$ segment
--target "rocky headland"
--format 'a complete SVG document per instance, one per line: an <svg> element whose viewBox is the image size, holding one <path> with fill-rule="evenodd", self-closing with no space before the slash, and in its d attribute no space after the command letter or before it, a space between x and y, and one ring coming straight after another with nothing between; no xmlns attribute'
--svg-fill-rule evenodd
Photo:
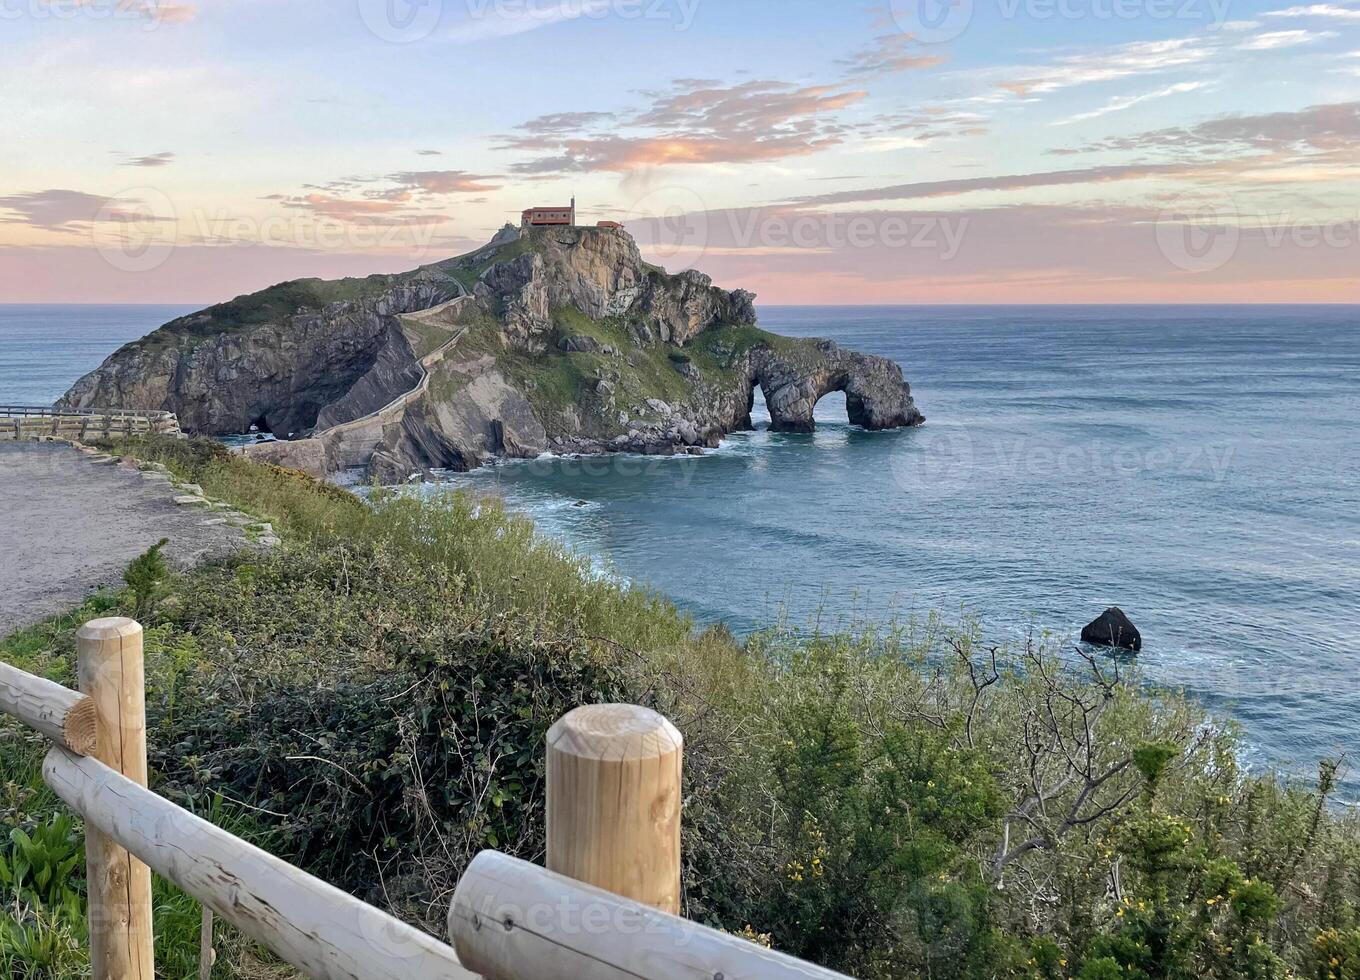
<svg viewBox="0 0 1360 980"><path fill-rule="evenodd" d="M755 386L761 386L776 431L811 432L816 401L831 391L845 392L849 422L874 431L916 425L924 421L895 362L842 348L832 341L776 336L757 327L753 293L716 288L709 277L693 270L673 276L643 260L632 238L623 229L575 227L514 228L508 225L480 250L403 274L336 281L307 280L285 283L176 320L116 352L63 396L64 407L163 409L175 412L186 432L207 435L239 434L255 427L285 441L250 448L268 460L322 475L360 465L387 483L439 468L468 470L496 457L533 457L543 453L702 452L728 433L750 429Z"/></svg>

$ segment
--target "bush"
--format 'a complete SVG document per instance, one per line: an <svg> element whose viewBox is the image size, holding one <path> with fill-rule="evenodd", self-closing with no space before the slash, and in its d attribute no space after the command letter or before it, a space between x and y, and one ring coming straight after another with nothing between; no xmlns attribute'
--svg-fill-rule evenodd
<svg viewBox="0 0 1360 980"><path fill-rule="evenodd" d="M298 549L206 570L188 585L159 645L188 637L200 656L173 684L177 709L155 703L154 767L165 777L160 791L193 806L220 793L260 808L281 854L368 898L398 897L405 913L435 924L446 910L420 908L420 902L442 897L477 851L490 846L531 858L542 853L543 739L550 724L575 705L628 698L619 673L578 639L560 636L492 608L463 579L438 566L418 565L388 549L338 544L326 550Z"/></svg>
<svg viewBox="0 0 1360 980"><path fill-rule="evenodd" d="M167 593L167 582L169 575L169 567L161 552L169 542L169 538L162 538L159 542L131 562L122 577L132 594L132 609L134 618L145 619L151 615L155 606Z"/></svg>

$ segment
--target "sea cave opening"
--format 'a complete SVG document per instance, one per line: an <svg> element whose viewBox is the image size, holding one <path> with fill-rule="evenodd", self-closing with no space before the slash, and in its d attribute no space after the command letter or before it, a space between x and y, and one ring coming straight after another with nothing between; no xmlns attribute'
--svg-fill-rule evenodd
<svg viewBox="0 0 1360 980"><path fill-rule="evenodd" d="M814 377L788 380L771 393L769 385L759 379L753 379L748 414L752 428L764 427L773 432L810 433L815 432L818 422L831 423L843 418L852 426L863 425L868 414L862 397L857 393L848 376L840 375ZM760 388L760 398L756 397L756 388Z"/></svg>

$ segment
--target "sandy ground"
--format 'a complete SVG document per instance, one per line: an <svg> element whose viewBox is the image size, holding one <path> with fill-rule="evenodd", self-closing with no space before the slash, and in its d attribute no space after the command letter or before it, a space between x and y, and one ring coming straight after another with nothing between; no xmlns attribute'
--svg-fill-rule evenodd
<svg viewBox="0 0 1360 980"><path fill-rule="evenodd" d="M71 608L100 587L119 584L128 562L164 537L171 540L164 553L180 568L240 546L246 539L237 528L204 523L218 516L196 508L180 508L171 501L176 494L168 482L147 480L132 466L95 463L68 446L52 443L0 443L0 636Z"/></svg>

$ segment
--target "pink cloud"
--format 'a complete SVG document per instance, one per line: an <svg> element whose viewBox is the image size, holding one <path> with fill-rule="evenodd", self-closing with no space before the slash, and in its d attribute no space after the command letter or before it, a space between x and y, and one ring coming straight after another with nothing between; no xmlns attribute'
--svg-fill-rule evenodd
<svg viewBox="0 0 1360 980"><path fill-rule="evenodd" d="M441 171L410 171L389 175L388 179L408 190L418 190L427 194L442 195L468 193L485 193L500 189L500 185L492 182L499 180L496 176L476 174L454 170Z"/></svg>
<svg viewBox="0 0 1360 980"><path fill-rule="evenodd" d="M664 92L650 92L651 105L627 117L596 113L570 114L535 119L521 127L520 133L507 139L505 147L535 153L532 159L515 165L514 171L524 174L587 172L628 172L652 166L763 161L807 155L841 142L845 131L836 123L839 112L862 101L868 93L831 86L796 86L774 81L753 81L727 86L705 79L683 79ZM595 125L611 122L613 130L578 134L575 124Z"/></svg>

